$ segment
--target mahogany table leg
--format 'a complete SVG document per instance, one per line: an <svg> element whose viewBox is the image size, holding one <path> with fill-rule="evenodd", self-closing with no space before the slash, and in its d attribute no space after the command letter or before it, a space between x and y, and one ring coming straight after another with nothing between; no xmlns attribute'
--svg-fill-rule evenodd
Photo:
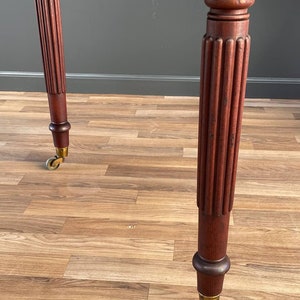
<svg viewBox="0 0 300 300"><path fill-rule="evenodd" d="M219 299L223 286L224 275L230 269L230 261L226 254L230 211L232 211L235 183L242 115L246 84L250 43L250 39L248 35L249 15L247 11L250 6L254 4L254 0L205 0L206 5L210 7L207 24L207 32L203 39L200 99L199 138L197 203L199 210L199 235L198 252L194 255L193 264L197 272L198 288L200 299Z"/></svg>
<svg viewBox="0 0 300 300"><path fill-rule="evenodd" d="M44 73L49 105L51 121L49 128L52 132L54 144L56 148L56 156L49 159L46 164L49 169L52 170L56 169L68 154L70 124L67 120L66 93L66 83L65 72L64 55L60 5L60 0L35 0L36 6L39 29L42 54L43 59Z"/></svg>

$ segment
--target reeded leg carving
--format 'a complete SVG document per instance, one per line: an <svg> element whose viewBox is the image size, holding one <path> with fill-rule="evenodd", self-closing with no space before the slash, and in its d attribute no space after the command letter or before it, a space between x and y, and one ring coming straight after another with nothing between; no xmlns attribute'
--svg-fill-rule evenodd
<svg viewBox="0 0 300 300"><path fill-rule="evenodd" d="M46 87L48 98L51 121L49 128L52 132L54 144L56 148L56 156L47 160L46 164L48 169L52 170L56 169L68 154L70 124L67 120L66 93L66 84L65 71L64 56L63 41L61 19L60 6L60 0L35 0L37 13L43 62Z"/></svg>
<svg viewBox="0 0 300 300"><path fill-rule="evenodd" d="M198 171L197 203L199 210L199 237L198 252L194 255L193 264L197 271L198 289L201 299L219 299L223 286L224 277L230 266L230 261L226 254L230 213L233 205L235 183L244 98L245 94L250 44L250 37L248 36L249 16L247 10L256 0L204 0L210 8L207 24L207 32L203 39L200 100Z"/></svg>

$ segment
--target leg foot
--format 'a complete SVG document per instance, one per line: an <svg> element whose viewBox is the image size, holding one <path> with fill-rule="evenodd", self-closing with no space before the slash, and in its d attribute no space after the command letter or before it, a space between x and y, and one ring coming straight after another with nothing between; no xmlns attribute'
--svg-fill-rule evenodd
<svg viewBox="0 0 300 300"><path fill-rule="evenodd" d="M66 148L56 148L56 155L53 157L49 158L46 162L46 167L47 169L52 171L57 169L64 160L68 155L68 147L64 147Z"/></svg>
<svg viewBox="0 0 300 300"><path fill-rule="evenodd" d="M220 298L219 294L218 296L211 297L207 297L203 295L199 294L199 300L219 300Z"/></svg>

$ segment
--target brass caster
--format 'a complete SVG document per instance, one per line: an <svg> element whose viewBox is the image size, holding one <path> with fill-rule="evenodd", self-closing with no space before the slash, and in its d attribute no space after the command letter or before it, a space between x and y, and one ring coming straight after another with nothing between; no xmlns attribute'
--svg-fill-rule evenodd
<svg viewBox="0 0 300 300"><path fill-rule="evenodd" d="M209 297L199 294L199 300L220 300L220 296L219 295L217 296Z"/></svg>
<svg viewBox="0 0 300 300"><path fill-rule="evenodd" d="M56 156L49 158L46 162L46 166L48 170L52 171L57 169L59 167L63 160L63 158Z"/></svg>
<svg viewBox="0 0 300 300"><path fill-rule="evenodd" d="M65 148L56 148L56 153L58 154L53 157L49 158L46 162L46 168L51 171L56 170L64 160L67 155L68 157L68 149L67 147Z"/></svg>

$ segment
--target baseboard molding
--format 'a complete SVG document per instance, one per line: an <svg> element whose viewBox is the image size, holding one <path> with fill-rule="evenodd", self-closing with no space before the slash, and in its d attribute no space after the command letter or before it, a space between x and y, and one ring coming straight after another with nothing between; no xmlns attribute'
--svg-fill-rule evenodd
<svg viewBox="0 0 300 300"><path fill-rule="evenodd" d="M113 74L75 73L67 73L68 91L78 93L111 93L144 94L182 95L199 95L199 76L165 75ZM256 77L249 77L247 81L247 97L282 98L300 98L300 78ZM44 91L44 78L42 72L1 71L0 72L0 89L5 90Z"/></svg>
<svg viewBox="0 0 300 300"><path fill-rule="evenodd" d="M107 74L85 73L67 73L66 75L67 79L74 80L100 80L123 81L144 81L167 82L199 82L199 76L187 76L165 75L153 75L117 74ZM28 72L6 71L0 71L0 78L35 78L39 79L44 77L43 72Z"/></svg>

